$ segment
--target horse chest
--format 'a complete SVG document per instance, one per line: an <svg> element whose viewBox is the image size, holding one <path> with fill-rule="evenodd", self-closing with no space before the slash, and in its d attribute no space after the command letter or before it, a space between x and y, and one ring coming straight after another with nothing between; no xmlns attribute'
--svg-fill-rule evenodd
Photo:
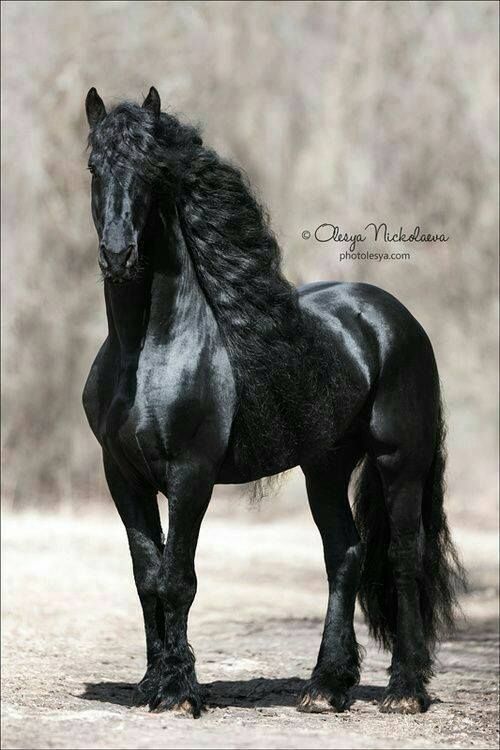
<svg viewBox="0 0 500 750"><path fill-rule="evenodd" d="M146 350L139 360L136 367L121 372L118 378L110 400L104 422L103 444L118 458L131 464L150 481L160 486L169 463L195 450L200 430L206 422L216 423L219 411L214 402L218 400L210 378L210 361L196 353L176 349L151 353Z"/></svg>

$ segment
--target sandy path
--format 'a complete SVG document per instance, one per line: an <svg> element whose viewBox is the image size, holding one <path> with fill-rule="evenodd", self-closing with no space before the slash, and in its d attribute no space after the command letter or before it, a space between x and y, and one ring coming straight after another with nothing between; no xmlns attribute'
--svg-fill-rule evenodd
<svg viewBox="0 0 500 750"><path fill-rule="evenodd" d="M475 587L464 603L469 622L454 640L443 644L439 655L440 667L430 691L437 698L426 715L414 717L389 716L378 713L376 702L386 681L387 654L377 651L358 617L357 635L367 651L360 685L350 712L340 715L301 715L293 709L299 689L313 667L321 635L326 588L318 536L308 517L270 521L223 521L212 515L203 525L197 564L200 589L190 618L190 640L197 654L198 677L205 686L210 710L198 721L177 715L153 714L129 706L133 683L143 675L144 663L142 625L123 529L113 514L88 515L80 519L64 516L6 516L3 526L3 717L2 748L373 748L497 747L497 656L496 541L494 532L457 534Z"/></svg>

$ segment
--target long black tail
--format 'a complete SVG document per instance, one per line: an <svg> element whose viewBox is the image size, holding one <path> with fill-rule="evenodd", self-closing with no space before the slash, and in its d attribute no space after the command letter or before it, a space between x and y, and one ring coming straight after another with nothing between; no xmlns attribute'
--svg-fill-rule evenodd
<svg viewBox="0 0 500 750"><path fill-rule="evenodd" d="M438 638L453 630L457 606L457 593L465 588L465 573L451 540L443 504L445 487L444 476L446 459L445 444L445 429L442 407L440 412L436 447L433 462L426 481L423 494L422 515L425 538L423 557L423 571L420 583L420 599L425 639L431 652ZM359 592L359 600L368 623L371 634L387 649L391 648L396 630L397 600L391 564L388 557L390 538L389 520L378 470L374 462L367 456L363 463L355 492L354 509L357 528L365 545L365 558Z"/></svg>

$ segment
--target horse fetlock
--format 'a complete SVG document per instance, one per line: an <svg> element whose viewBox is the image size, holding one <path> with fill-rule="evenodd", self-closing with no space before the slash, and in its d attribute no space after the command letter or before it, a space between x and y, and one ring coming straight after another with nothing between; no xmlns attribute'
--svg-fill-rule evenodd
<svg viewBox="0 0 500 750"><path fill-rule="evenodd" d="M394 687L399 690L407 691L417 690L428 683L434 674L433 669L433 660L430 655L426 645L415 640L413 644L413 648L406 654L402 653L401 648L393 656L392 663L388 670L390 677L389 688Z"/></svg>
<svg viewBox="0 0 500 750"><path fill-rule="evenodd" d="M320 651L317 664L313 671L311 679L315 684L327 686L335 691L343 691L359 684L362 655L362 651L354 636L354 632L347 630L342 639L324 638Z"/></svg>

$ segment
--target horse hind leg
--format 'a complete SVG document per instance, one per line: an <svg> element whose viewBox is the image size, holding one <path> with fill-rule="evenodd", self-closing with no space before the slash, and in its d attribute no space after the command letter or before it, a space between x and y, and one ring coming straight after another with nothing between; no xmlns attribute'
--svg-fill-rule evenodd
<svg viewBox="0 0 500 750"><path fill-rule="evenodd" d="M381 707L381 712L411 714L426 711L430 704L427 686L431 678L435 643L440 634L452 628L457 589L463 585L463 571L452 545L443 508L443 490L442 475L444 463L441 440L438 439L434 457L430 463L415 462L416 450L410 460L408 451L396 450L384 453L379 449L377 457L367 457L363 467L355 501L357 524L366 547L366 558L360 586L360 600L372 634L384 647L392 650L390 678Z"/></svg>
<svg viewBox="0 0 500 750"><path fill-rule="evenodd" d="M432 675L432 655L424 629L421 607L422 584L424 577L424 558L425 536L421 518L423 487L423 481L387 473L382 467L382 477L389 516L390 538L388 557L392 570L396 599L395 629L392 640L392 658L389 683L381 707L381 712L396 713L417 713L427 710L430 700L426 687Z"/></svg>
<svg viewBox="0 0 500 750"><path fill-rule="evenodd" d="M299 702L298 711L317 713L329 711L340 712L347 708L350 688L359 682L360 666L360 652L355 636L353 622L355 601L359 582L362 560L362 547L353 519L348 499L348 488L350 476L359 456L357 450L350 447L340 451L321 465L303 467L311 510L322 539L329 589L328 605L323 634L316 666Z"/></svg>

